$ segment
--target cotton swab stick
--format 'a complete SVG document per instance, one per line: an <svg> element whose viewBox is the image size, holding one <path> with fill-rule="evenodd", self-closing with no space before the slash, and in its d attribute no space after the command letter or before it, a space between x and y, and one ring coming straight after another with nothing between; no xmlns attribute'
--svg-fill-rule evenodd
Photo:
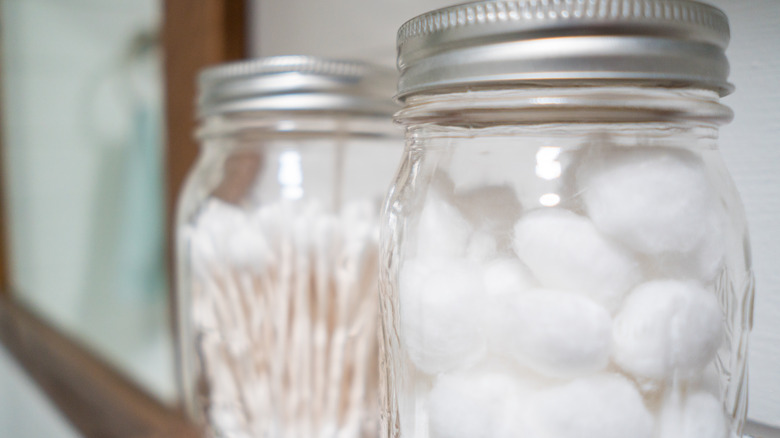
<svg viewBox="0 0 780 438"><path fill-rule="evenodd" d="M198 340L211 333L217 344L211 347L201 342L197 349L208 372L204 376L209 384L208 396L221 402L210 402L203 406L213 423L214 433L235 436L254 435L297 438L302 436L351 438L363 436L368 419L373 417L373 389L371 367L376 365L376 290L377 250L376 215L368 203L346 204L341 215L330 214L315 204L298 205L290 203L270 204L253 213L243 212L238 208L216 202L210 204L203 222L195 225L192 240L193 319Z"/></svg>

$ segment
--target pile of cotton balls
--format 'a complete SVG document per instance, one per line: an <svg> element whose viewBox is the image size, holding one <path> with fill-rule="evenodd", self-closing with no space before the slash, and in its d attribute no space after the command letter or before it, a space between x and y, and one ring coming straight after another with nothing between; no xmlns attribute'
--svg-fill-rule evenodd
<svg viewBox="0 0 780 438"><path fill-rule="evenodd" d="M478 216L454 194L431 189L419 217L413 220L414 239L399 272L398 283L401 345L418 378L427 379L430 390L426 399L429 435L434 438L478 438L527 436L537 438L727 438L730 428L718 388L703 384L700 375L712 369L725 332L724 315L714 290L715 278L723 267L725 218L700 156L684 149L657 147L607 147L586 153L573 175L576 197L564 207L534 208L515 205L480 205ZM486 228L476 217L498 217L503 224L507 211L516 215L507 229ZM507 187L492 188L505 195Z"/></svg>

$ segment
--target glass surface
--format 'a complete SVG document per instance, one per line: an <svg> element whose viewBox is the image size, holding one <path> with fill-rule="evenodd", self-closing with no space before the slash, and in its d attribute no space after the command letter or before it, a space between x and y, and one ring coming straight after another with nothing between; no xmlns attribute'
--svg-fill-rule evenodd
<svg viewBox="0 0 780 438"><path fill-rule="evenodd" d="M728 111L717 104L717 97L706 92L629 89L543 89L481 91L414 98L398 117L408 127L405 157L386 203L381 235L380 302L383 313L383 437L576 436L591 437L733 437L740 433L746 410L747 337L752 323L753 280L745 219L741 203L716 147L717 121L728 119Z"/></svg>
<svg viewBox="0 0 780 438"><path fill-rule="evenodd" d="M378 428L378 378L377 305L378 233L377 220L383 197L397 164L403 142L388 118L275 115L262 113L208 119L202 131L203 149L182 194L177 227L179 267L178 273L182 369L184 396L190 415L206 425L209 437L377 437Z"/></svg>
<svg viewBox="0 0 780 438"><path fill-rule="evenodd" d="M163 136L160 38L161 4L155 0L4 0L0 2L2 50L2 113L4 194L9 225L12 284L15 297L166 401L175 397L164 257Z"/></svg>

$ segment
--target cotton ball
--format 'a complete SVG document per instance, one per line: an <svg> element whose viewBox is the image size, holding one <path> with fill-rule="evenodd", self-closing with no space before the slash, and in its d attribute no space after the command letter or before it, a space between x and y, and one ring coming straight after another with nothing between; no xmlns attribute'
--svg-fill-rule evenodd
<svg viewBox="0 0 780 438"><path fill-rule="evenodd" d="M705 284L712 284L723 267L725 260L727 228L725 214L721 207L713 212L704 225L705 233L698 245L691 251L685 253L673 252L654 256L649 262L650 274L665 278L688 279L700 281Z"/></svg>
<svg viewBox="0 0 780 438"><path fill-rule="evenodd" d="M478 265L464 260L448 261L428 261L408 260L401 269L399 283L400 317L401 333L411 361L422 371L431 374L455 369L473 364L485 353L485 338L479 326L479 308L483 293L482 273Z"/></svg>
<svg viewBox="0 0 780 438"><path fill-rule="evenodd" d="M714 194L703 163L696 154L679 148L657 147L633 147L629 148L610 148L594 153L578 172L577 179L587 213L600 231L643 253L658 254L665 252L687 252L693 250L700 242L704 234L703 224L714 207Z"/></svg>
<svg viewBox="0 0 780 438"><path fill-rule="evenodd" d="M531 289L539 286L526 266L517 259L503 258L489 261L483 264L485 295L483 314L484 325L489 328L488 337L488 344L499 351L504 348L500 341L506 336L502 331L501 325L496 323L506 311L507 303L512 301L513 297L519 294L525 293Z"/></svg>
<svg viewBox="0 0 780 438"><path fill-rule="evenodd" d="M715 295L695 283L672 280L660 280L642 284L630 293L613 323L614 360L625 371L639 378L664 379L674 374L683 378L687 378L701 371L714 357L722 341L723 316Z"/></svg>
<svg viewBox="0 0 780 438"><path fill-rule="evenodd" d="M654 419L643 403L641 396L633 384L622 376L606 374L599 374L594 376L578 379L566 384L540 392L530 407L530 417L534 419L532 436L543 438L649 438L653 435Z"/></svg>
<svg viewBox="0 0 780 438"><path fill-rule="evenodd" d="M713 395L702 392L688 395L685 405L685 417L682 429L686 438L725 438L727 433L727 428L723 406Z"/></svg>
<svg viewBox="0 0 780 438"><path fill-rule="evenodd" d="M496 240L492 235L487 232L479 230L474 232L469 239L467 247L466 256L469 259L475 261L483 261L495 257L497 250L497 245Z"/></svg>
<svg viewBox="0 0 780 438"><path fill-rule="evenodd" d="M468 221L461 215L457 208L432 191L426 200L420 216L417 232L417 257L460 257L465 254L472 228Z"/></svg>
<svg viewBox="0 0 780 438"><path fill-rule="evenodd" d="M618 308L625 293L640 280L640 272L637 262L625 251L602 236L588 219L566 210L558 209L544 209L532 212L524 216L515 226L514 248L519 257L531 270L537 279L547 288L583 293L605 307L611 312Z"/></svg>
<svg viewBox="0 0 780 438"><path fill-rule="evenodd" d="M684 399L676 390L665 401L659 416L658 433L658 438L726 438L728 433L728 427L722 403L712 394L705 392L697 392L689 393Z"/></svg>
<svg viewBox="0 0 780 438"><path fill-rule="evenodd" d="M688 382L688 389L695 389L711 393L711 394L716 395L721 394L721 381L722 377L720 373L718 372L715 361L711 361L705 368L705 369L690 378Z"/></svg>
<svg viewBox="0 0 780 438"><path fill-rule="evenodd" d="M585 297L573 294L548 290L536 289L529 292L508 297L495 311L491 343L523 365L543 375L553 377L567 377L586 374L604 369L609 362L611 343L611 317L604 308Z"/></svg>
<svg viewBox="0 0 780 438"><path fill-rule="evenodd" d="M517 259L504 258L490 261L484 264L484 280L486 296L495 298L500 297L510 297L528 290L538 285L536 281L526 266Z"/></svg>
<svg viewBox="0 0 780 438"><path fill-rule="evenodd" d="M515 418L521 411L521 401L529 390L525 385L510 375L495 373L471 373L442 374L437 378L429 397L429 417L430 437L435 438L491 438L516 436L522 432L516 429Z"/></svg>

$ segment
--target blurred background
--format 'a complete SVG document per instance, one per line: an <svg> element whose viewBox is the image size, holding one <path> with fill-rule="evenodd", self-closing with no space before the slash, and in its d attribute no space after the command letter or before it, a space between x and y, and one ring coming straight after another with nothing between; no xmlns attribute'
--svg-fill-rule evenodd
<svg viewBox="0 0 780 438"><path fill-rule="evenodd" d="M395 31L404 21L425 11L457 3L444 0L245 0L0 0L0 144L2 148L2 222L5 228L3 296L6 307L19 308L127 380L125 384L175 412L177 403L173 342L168 227L178 187L197 150L192 139L195 73L201 66L230 59L285 54L309 54L340 58L357 58L392 66L395 61ZM757 289L750 359L749 417L757 423L780 428L780 144L780 131L780 0L709 0L728 14L733 37L728 51L736 92L723 100L737 113L734 121L721 129L721 148L744 201L751 229ZM105 436L88 432L48 391L26 361L0 343L0 431L9 438ZM8 324L0 324L0 340L9 340Z"/></svg>

